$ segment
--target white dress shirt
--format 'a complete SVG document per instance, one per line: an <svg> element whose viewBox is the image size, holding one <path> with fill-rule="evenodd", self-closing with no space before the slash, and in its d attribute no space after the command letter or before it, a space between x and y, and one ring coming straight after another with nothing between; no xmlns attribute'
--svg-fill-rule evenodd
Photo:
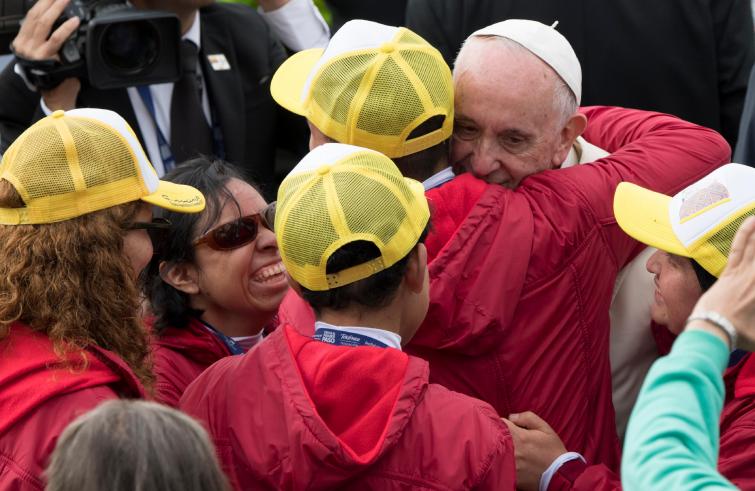
<svg viewBox="0 0 755 491"><path fill-rule="evenodd" d="M288 48L293 51L300 51L311 48L324 48L328 44L330 36L330 29L312 0L290 0L287 4L275 10L266 12L260 7L257 11L265 17L274 35Z"/></svg>

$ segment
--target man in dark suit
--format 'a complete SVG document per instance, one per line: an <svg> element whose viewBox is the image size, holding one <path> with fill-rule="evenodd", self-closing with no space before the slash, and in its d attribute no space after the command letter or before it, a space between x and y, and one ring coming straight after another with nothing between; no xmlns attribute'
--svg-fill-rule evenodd
<svg viewBox="0 0 755 491"><path fill-rule="evenodd" d="M326 0L325 2L332 14L332 32L336 32L348 21L354 19L360 19L369 20L392 26L399 26L404 25L405 12L407 4L407 0L363 0L359 1L349 0Z"/></svg>
<svg viewBox="0 0 755 491"><path fill-rule="evenodd" d="M512 18L536 20L549 25L558 20L557 28L570 42L582 64L583 74L583 105L607 105L637 108L673 114L687 120L720 131L733 148L736 139L748 78L755 54L750 0L568 0L505 0L408 0L406 25L440 50L447 62L451 64L467 36L478 29L499 21Z"/></svg>
<svg viewBox="0 0 755 491"><path fill-rule="evenodd" d="M177 15L181 23L183 43L192 46L196 57L194 100L195 112L187 111L188 103L174 104L181 81L171 84L157 84L143 88L101 90L90 86L86 80L68 79L53 89L38 93L32 90L11 64L0 76L0 136L3 150L29 125L50 111L80 107L99 107L113 110L121 114L135 130L156 168L165 170L195 153L213 154L240 165L271 194L277 183L275 168L276 147L281 144L299 154L306 153L306 125L277 108L269 93L270 76L286 56L284 48L271 34L268 25L256 11L240 5L215 4L213 0L131 0L135 7L170 11ZM13 44L16 53L28 59L48 59L56 57L62 43L79 25L78 19L70 19L47 36L69 0L40 0L28 13L27 20ZM183 132L188 119L204 133L198 137L174 133L180 128ZM182 137L187 140L180 149L177 140Z"/></svg>

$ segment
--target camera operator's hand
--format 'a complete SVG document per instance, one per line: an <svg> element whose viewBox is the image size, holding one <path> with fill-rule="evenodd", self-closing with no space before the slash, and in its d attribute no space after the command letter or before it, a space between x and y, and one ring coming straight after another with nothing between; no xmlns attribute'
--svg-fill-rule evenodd
<svg viewBox="0 0 755 491"><path fill-rule="evenodd" d="M287 4L290 0L259 0L259 4L262 8L264 12L269 12L274 11L282 7Z"/></svg>
<svg viewBox="0 0 755 491"><path fill-rule="evenodd" d="M743 222L736 235L731 247L726 268L718 280L699 300L693 311L692 317L709 310L717 312L727 318L736 328L738 335L737 347L751 351L755 351L755 218L751 217ZM715 333L718 329L711 326L706 326L706 321L692 321L687 328L708 330ZM722 332L718 332L722 339L726 339Z"/></svg>
<svg viewBox="0 0 755 491"><path fill-rule="evenodd" d="M58 53L66 40L78 27L80 22L79 17L73 17L67 20L52 32L53 25L63 12L70 0L39 0L28 12L18 34L12 42L12 48L17 55L30 60L59 60ZM48 91L42 91L42 96L47 107L51 110L61 109L66 110L74 108L80 85L78 79L67 79L57 87Z"/></svg>

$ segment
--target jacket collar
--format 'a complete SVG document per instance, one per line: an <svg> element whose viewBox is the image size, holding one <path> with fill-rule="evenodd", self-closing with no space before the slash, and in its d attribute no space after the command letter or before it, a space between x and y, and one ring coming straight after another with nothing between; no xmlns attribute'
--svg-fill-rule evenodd
<svg viewBox="0 0 755 491"><path fill-rule="evenodd" d="M222 342L199 320L192 318L186 326L182 328L169 327L157 336L154 342L157 346L177 352L197 363L210 364L231 354L226 345Z"/></svg>

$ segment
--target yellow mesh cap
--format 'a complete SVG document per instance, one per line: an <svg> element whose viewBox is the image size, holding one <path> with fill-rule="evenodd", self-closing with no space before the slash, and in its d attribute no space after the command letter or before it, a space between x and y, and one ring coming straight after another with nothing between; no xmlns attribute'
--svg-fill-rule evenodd
<svg viewBox="0 0 755 491"><path fill-rule="evenodd" d="M306 50L293 55L277 70L272 80L271 91L274 98L280 105L293 112L304 116L325 135L338 142L370 148L393 158L403 157L429 148L449 138L453 124L453 86L451 72L439 52L418 35L403 27L393 27L362 20L347 21L334 35L327 48ZM441 128L418 136L411 133L421 124L438 115L444 119Z"/></svg>
<svg viewBox="0 0 755 491"><path fill-rule="evenodd" d="M26 205L21 208L0 208L0 225L54 223L132 201L140 200L177 212L195 213L203 210L205 203L203 195L193 187L160 181L129 125L115 112L99 109L76 109L68 112L57 111L28 128L7 150L0 165L0 178L8 181L20 195Z"/></svg>
<svg viewBox="0 0 755 491"><path fill-rule="evenodd" d="M673 197L663 195L630 183L619 183L614 198L614 212L618 223L625 232L641 242L673 254L692 258L711 274L718 277L725 267L734 235L745 218L755 214L755 169L739 164L727 164L689 186Z"/></svg>
<svg viewBox="0 0 755 491"><path fill-rule="evenodd" d="M298 283L310 290L322 291L344 286L368 277L393 265L408 254L417 243L428 222L430 213L421 183L404 177L390 159L375 151L344 144L328 144L318 147L307 155L282 182L278 194L274 227L281 256L289 275ZM342 246L357 240L369 241L379 249L381 254L378 258L333 274L326 274L326 265L331 255Z"/></svg>

